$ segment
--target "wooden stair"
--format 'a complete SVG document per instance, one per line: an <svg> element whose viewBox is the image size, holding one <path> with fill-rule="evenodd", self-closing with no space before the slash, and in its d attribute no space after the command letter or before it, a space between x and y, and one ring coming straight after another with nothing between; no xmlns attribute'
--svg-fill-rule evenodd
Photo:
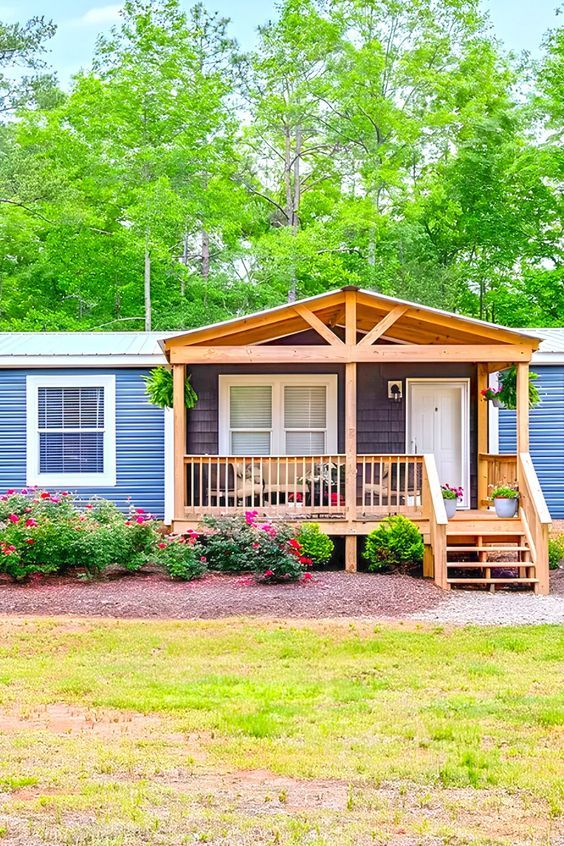
<svg viewBox="0 0 564 846"><path fill-rule="evenodd" d="M491 511L460 511L446 526L446 583L448 587L488 587L492 592L499 588L516 587L533 589L538 582L535 566L525 527L520 517L509 519L500 519Z"/></svg>

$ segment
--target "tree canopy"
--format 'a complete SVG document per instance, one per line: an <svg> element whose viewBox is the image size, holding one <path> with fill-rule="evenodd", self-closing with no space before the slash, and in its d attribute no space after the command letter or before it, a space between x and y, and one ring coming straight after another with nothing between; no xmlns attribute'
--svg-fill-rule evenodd
<svg viewBox="0 0 564 846"><path fill-rule="evenodd" d="M349 284L515 326L560 325L564 311L561 228L563 60L563 30L547 32L538 61L505 53L474 0L282 0L272 21L260 29L255 50L244 54L229 34L229 22L198 4L186 14L177 0L126 0L118 26L98 40L89 66L63 91L45 66L45 50L55 26L42 17L20 24L0 24L0 329L7 330L186 328Z"/></svg>

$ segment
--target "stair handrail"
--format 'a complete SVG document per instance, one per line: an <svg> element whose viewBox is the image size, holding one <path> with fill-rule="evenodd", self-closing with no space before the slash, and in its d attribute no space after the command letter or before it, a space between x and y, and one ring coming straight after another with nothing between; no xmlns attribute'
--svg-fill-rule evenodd
<svg viewBox="0 0 564 846"><path fill-rule="evenodd" d="M520 497L521 517L527 536L535 568L535 575L538 580L536 588L538 593L545 594L549 593L549 572L548 547L549 531L552 521L530 454L526 451L517 454L517 472Z"/></svg>
<svg viewBox="0 0 564 846"><path fill-rule="evenodd" d="M447 576L446 529L448 520L434 454L423 454L423 503L424 513L429 521L429 534L434 566L434 580L436 584L444 589L448 588Z"/></svg>

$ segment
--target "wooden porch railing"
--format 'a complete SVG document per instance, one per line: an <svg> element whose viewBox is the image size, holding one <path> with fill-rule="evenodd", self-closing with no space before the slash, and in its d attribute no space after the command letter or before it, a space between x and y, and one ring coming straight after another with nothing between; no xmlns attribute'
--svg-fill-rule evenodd
<svg viewBox="0 0 564 846"><path fill-rule="evenodd" d="M357 508L362 516L374 516L398 513L421 515L422 509L423 455L403 455L358 455L357 460Z"/></svg>
<svg viewBox="0 0 564 846"><path fill-rule="evenodd" d="M184 457L186 480L185 515L198 518L206 514L240 513L249 508L255 508L268 515L292 518L321 517L345 519L346 513L346 456L340 454L306 456L204 456L188 455ZM422 514L423 455L358 455L356 461L355 501L349 511L354 517L367 518L402 513L418 516Z"/></svg>
<svg viewBox="0 0 564 846"><path fill-rule="evenodd" d="M185 456L186 486L186 512L191 515L240 513L253 507L268 515L300 518L311 516L345 517L345 455L334 454L310 456Z"/></svg>
<svg viewBox="0 0 564 846"><path fill-rule="evenodd" d="M549 592L549 573L548 550L549 531L551 523L551 518L529 453L520 453L516 456L517 466L517 476L520 494L520 514L531 552L531 559L535 566L536 577L538 581L536 588L538 593L545 594Z"/></svg>
<svg viewBox="0 0 564 846"><path fill-rule="evenodd" d="M429 522L429 530L430 550L426 549L423 566L425 576L433 576L436 584L444 589L448 588L447 575L447 525L448 521L437 468L434 455L427 454L423 456L422 491L423 515ZM427 563L427 555L429 551L432 557L432 564Z"/></svg>
<svg viewBox="0 0 564 846"><path fill-rule="evenodd" d="M489 497L492 487L515 484L517 480L517 456L514 454L500 454L480 453L478 459L478 475L479 483L478 490L479 506L485 506L490 504Z"/></svg>

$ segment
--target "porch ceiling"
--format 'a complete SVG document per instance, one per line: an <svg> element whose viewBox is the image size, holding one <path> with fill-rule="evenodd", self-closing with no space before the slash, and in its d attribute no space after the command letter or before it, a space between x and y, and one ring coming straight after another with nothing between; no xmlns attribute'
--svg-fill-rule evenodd
<svg viewBox="0 0 564 846"><path fill-rule="evenodd" d="M345 300L352 290L356 301L356 329L359 334L373 333L367 340L375 345L392 342L401 344L438 345L483 345L502 344L522 346L534 351L540 343L539 339L518 331L409 302L354 288L345 288L295 303L291 303L262 312L201 328L164 340L161 345L166 352L185 346L217 346L259 345L308 330L318 331L320 345L341 345L340 337L323 329L337 330L345 325Z"/></svg>

